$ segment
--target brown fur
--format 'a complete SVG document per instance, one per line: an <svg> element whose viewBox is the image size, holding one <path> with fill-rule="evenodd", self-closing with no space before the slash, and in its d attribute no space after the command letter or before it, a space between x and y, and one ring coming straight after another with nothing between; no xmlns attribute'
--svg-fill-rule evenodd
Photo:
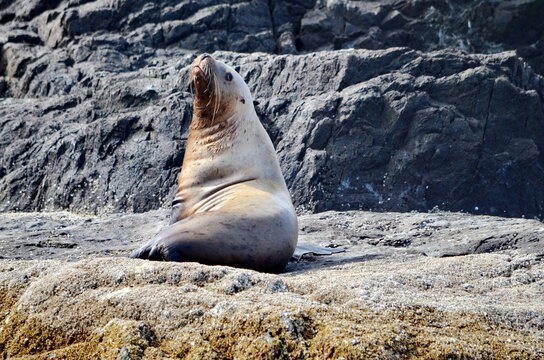
<svg viewBox="0 0 544 360"><path fill-rule="evenodd" d="M193 117L190 128L197 130L213 126L219 123L233 113L233 109L230 105L235 99L228 95L223 94L219 85L219 80L213 70L214 61L211 57L203 61L197 58L193 64L193 68L190 79L191 83L194 84L195 91L194 108Z"/></svg>

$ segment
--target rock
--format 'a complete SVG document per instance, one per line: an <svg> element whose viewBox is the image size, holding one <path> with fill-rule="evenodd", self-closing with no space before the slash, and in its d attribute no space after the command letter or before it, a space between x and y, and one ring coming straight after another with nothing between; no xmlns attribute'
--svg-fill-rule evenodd
<svg viewBox="0 0 544 360"><path fill-rule="evenodd" d="M453 213L410 213L328 212L300 216L301 242L344 247L348 251L328 256L304 256L301 261L290 263L284 274L274 275L234 268L186 263L151 262L111 256L126 254L138 247L142 233L151 233L166 224L168 213L163 210L149 213L93 217L62 213L8 213L0 216L0 253L7 257L0 262L0 353L11 359L81 358L98 357L124 359L153 358L279 358L321 359L325 353L344 358L385 357L393 358L455 356L536 359L544 356L544 324L542 294L544 287L543 224L533 220L500 218ZM54 231L63 231L65 239L85 239L95 233L94 240L79 241L75 247L56 247L60 240ZM37 241L43 244L39 252L31 250Z"/></svg>
<svg viewBox="0 0 544 360"><path fill-rule="evenodd" d="M363 1L268 0L202 1L7 0L0 4L0 329L0 359L93 358L122 359L157 358L213 359L432 358L501 358L540 359L544 357L543 256L544 227L541 222L518 217L544 219L544 79L544 6L540 0L477 1L391 0ZM196 53L204 51L236 67L251 87L257 112L275 144L288 185L300 213L300 240L311 245L344 248L344 252L321 257L305 254L279 275L191 263L157 263L123 258L165 226L183 155L193 105L187 72ZM473 216L468 213L513 217Z"/></svg>
<svg viewBox="0 0 544 360"><path fill-rule="evenodd" d="M122 33L130 45L125 51L135 53L144 52L143 47L159 48L173 46L202 51L227 50L242 52L261 51L275 53L309 52L324 49L342 49L351 48L382 49L399 46L425 51L447 48L479 53L494 53L507 50L516 50L539 74L544 74L543 62L544 48L542 17L544 13L544 7L538 0L516 1L440 2L428 0L401 1L381 0L369 2L351 1L318 1L266 0L234 1L231 8L216 0L193 2L186 1L178 2L167 1L153 2L124 0L111 3L101 0L77 2L63 0L47 1L27 1L22 5L13 1L7 2L0 10L0 23L8 25L11 38L24 38L33 43L41 43L53 47L62 47L102 32Z"/></svg>
<svg viewBox="0 0 544 360"><path fill-rule="evenodd" d="M544 238L544 224L535 220L470 215L465 213L432 212L428 213L381 213L357 211L336 212L329 211L316 214L303 214L299 216L299 242L317 246L347 249L345 253L336 254L332 257L312 257L304 254L303 258L323 259L327 262L333 259L338 262L347 262L362 256L386 255L391 256L395 254L406 256L416 254L433 257L444 257L508 251L530 254L541 254ZM1 233L0 250L1 258L16 260L53 259L74 261L97 256L116 256L129 253L167 226L169 219L169 211L165 209L138 214L109 214L100 216L82 215L67 212L39 213L0 213L0 229ZM251 286L254 282L246 273L232 279L226 291L235 293ZM291 271L305 266L302 262L290 264Z"/></svg>
<svg viewBox="0 0 544 360"><path fill-rule="evenodd" d="M128 248L136 247L156 234L160 229L166 225L168 215L164 210L147 212L144 216L136 214L112 214L102 217L79 215L67 212L49 213L7 213L0 214L0 230L1 234L0 251L2 258L19 259L52 259L77 260L91 256L124 254Z"/></svg>
<svg viewBox="0 0 544 360"><path fill-rule="evenodd" d="M402 47L376 51L354 50L295 56L252 55L218 52L213 55L238 66L258 102L258 113L275 143L286 179L297 206L314 211L364 209L387 211L428 210L437 206L442 209L497 215L542 218L544 213L543 160L540 155L544 146L543 81L512 53L493 55L472 55L443 51L422 54ZM166 205L172 196L180 166L192 107L189 90L185 84L192 55L178 50L165 50L150 58L118 61L121 54L112 47L107 58L77 62L66 50L56 50L35 62L23 60L26 70L24 77L16 78L17 69L7 73L13 93L27 93L23 98L8 98L2 102L2 133L6 149L0 160L5 173L0 179L1 210L38 210L69 209L95 212L128 210L140 212ZM7 66L14 69L21 66L15 63Z"/></svg>
<svg viewBox="0 0 544 360"><path fill-rule="evenodd" d="M276 145L287 182L298 208L314 211L364 209L395 211L442 209L496 215L544 218L543 123L544 80L512 52L489 55L471 55L451 50L428 51L451 47L484 53L516 48L538 63L541 7L534 0L444 4L426 0L357 2L347 1L236 1L230 7L214 0L203 2L88 1L79 2L35 0L20 6L12 1L1 6L0 67L1 120L0 189L0 211L73 210L97 213L108 211L145 211L168 205L180 167L192 108L186 70L196 51L231 50L213 54L238 67L252 89L259 114ZM291 54L354 47L385 49L376 51L350 50L280 56L254 52ZM484 19L476 9L493 14Z"/></svg>
<svg viewBox="0 0 544 360"><path fill-rule="evenodd" d="M473 2L440 2L427 0L401 1L380 0L369 2L347 1L316 1L314 5L309 4L300 22L300 51L314 51L320 49L345 49L354 48L381 49L398 46L405 46L417 50L427 51L446 48L457 49L472 53L492 53L508 50L516 50L539 74L544 74L543 61L544 52L543 48L544 25L541 20L544 15L544 6L539 0L519 1L505 1L498 3L492 0ZM294 22L298 19L293 15Z"/></svg>

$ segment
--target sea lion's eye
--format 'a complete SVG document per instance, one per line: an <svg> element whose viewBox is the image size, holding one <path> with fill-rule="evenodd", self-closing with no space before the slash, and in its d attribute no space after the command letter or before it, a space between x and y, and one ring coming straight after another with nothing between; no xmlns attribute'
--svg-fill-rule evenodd
<svg viewBox="0 0 544 360"><path fill-rule="evenodd" d="M226 73L225 78L227 81L231 81L233 78L232 74L230 73Z"/></svg>

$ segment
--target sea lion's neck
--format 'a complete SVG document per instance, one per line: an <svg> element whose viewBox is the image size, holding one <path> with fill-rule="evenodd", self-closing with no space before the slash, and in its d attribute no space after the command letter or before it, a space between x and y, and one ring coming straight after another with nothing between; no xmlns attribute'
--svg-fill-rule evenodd
<svg viewBox="0 0 544 360"><path fill-rule="evenodd" d="M273 146L270 140L253 109L247 111L239 112L232 117L224 120L211 127L200 129L190 129L181 172L178 181L178 188L176 199L182 199L192 210L203 199L209 197L210 194L225 188L231 188L237 184L246 183L258 178L262 180L261 184L275 184L268 190L273 191L279 190L288 193L280 170Z"/></svg>
<svg viewBox="0 0 544 360"><path fill-rule="evenodd" d="M189 130L188 139L184 161L203 157L207 158L218 154L232 147L235 139L234 135L237 130L239 121L233 116L223 119L219 119L215 124L206 127L194 126L192 124L201 124L202 120L198 116L194 116Z"/></svg>
<svg viewBox="0 0 544 360"><path fill-rule="evenodd" d="M193 117L190 125L189 130L204 130L208 128L212 128L216 125L222 122L222 121L213 111L209 105L208 108L204 110L200 110L194 109L193 112Z"/></svg>
<svg viewBox="0 0 544 360"><path fill-rule="evenodd" d="M190 130L213 130L213 128L233 116L234 112L228 101L221 102L219 106L217 98L215 96L208 100L205 100L209 98L202 99L199 97L195 98L195 101L193 109L193 117L190 126Z"/></svg>
<svg viewBox="0 0 544 360"><path fill-rule="evenodd" d="M190 127L181 173L178 181L180 188L195 188L208 186L220 183L233 181L231 174L240 175L240 168L248 165L237 162L231 159L236 156L237 152L236 148L246 141L245 136L249 135L248 132L248 124L243 124L239 115L221 119L214 125L204 128ZM193 122L201 120L198 117L194 117Z"/></svg>
<svg viewBox="0 0 544 360"><path fill-rule="evenodd" d="M181 172L178 179L178 188L176 196L176 200L184 203L184 208L194 211L198 208L197 204L203 199L215 192L228 187L251 180L254 176L250 166L232 158L239 152L235 149L240 146L240 134L248 133L247 129L240 129L239 119L233 116L222 120L213 126L202 128L190 126ZM201 120L194 116L192 122ZM191 214L182 214L186 216Z"/></svg>

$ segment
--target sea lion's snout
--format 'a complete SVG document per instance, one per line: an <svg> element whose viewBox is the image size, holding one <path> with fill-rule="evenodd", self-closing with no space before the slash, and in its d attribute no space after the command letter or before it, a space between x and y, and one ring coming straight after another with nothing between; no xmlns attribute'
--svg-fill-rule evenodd
<svg viewBox="0 0 544 360"><path fill-rule="evenodd" d="M207 81L206 76L203 69L198 65L194 65L192 69L192 73L194 78L195 84L197 84L201 81Z"/></svg>
<svg viewBox="0 0 544 360"><path fill-rule="evenodd" d="M209 96L211 88L209 83L212 81L211 70L213 67L213 59L209 54L204 53L196 58L193 63L192 72L194 82L194 86L196 91L197 96Z"/></svg>
<svg viewBox="0 0 544 360"><path fill-rule="evenodd" d="M207 69L213 66L212 61L213 63L213 58L208 54L204 53L197 57L194 61L192 65L192 72L196 80L196 76L206 77L207 72L208 73Z"/></svg>
<svg viewBox="0 0 544 360"><path fill-rule="evenodd" d="M216 68L215 60L208 54L204 53L197 57L193 62L191 72L193 85L195 90L194 105L194 112L203 118L209 117L215 105L214 101L214 97L217 90L215 84L215 66Z"/></svg>
<svg viewBox="0 0 544 360"><path fill-rule="evenodd" d="M207 66L211 66L214 59L209 54L205 53L202 54L196 58L193 64L195 66L203 67Z"/></svg>
<svg viewBox="0 0 544 360"><path fill-rule="evenodd" d="M193 67L192 72L194 84L195 94L197 97L201 97L207 95L205 94L209 92L209 83L206 75L205 72L200 66L197 65Z"/></svg>

